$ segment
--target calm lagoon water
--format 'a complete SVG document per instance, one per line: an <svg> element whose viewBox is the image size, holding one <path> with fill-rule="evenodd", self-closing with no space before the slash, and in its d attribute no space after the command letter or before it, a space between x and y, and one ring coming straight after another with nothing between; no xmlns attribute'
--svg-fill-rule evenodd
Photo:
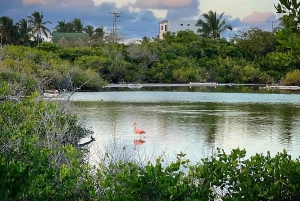
<svg viewBox="0 0 300 201"><path fill-rule="evenodd" d="M285 149L295 158L300 156L300 94L294 93L263 91L243 90L243 93L234 91L199 88L195 90L178 88L166 91L149 89L131 91L127 89L107 90L100 92L82 92L76 93L70 98L75 106L75 112L94 132L95 141L91 147L92 153L105 152L107 148L104 144L114 144L122 150L124 146L133 153L137 151L142 152L150 157L162 154L169 160L174 160L179 152L183 151L193 164L203 157L211 155L218 146L227 152L237 147L246 149L248 155L270 151L272 155ZM135 146L133 141L140 138L133 131L133 122L137 122L137 127L144 129L146 133L143 144Z"/></svg>

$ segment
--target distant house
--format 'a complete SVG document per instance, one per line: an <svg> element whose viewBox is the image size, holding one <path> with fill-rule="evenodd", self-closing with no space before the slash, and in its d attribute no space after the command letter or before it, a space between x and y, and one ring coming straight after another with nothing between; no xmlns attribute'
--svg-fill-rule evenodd
<svg viewBox="0 0 300 201"><path fill-rule="evenodd" d="M88 42L89 40L89 34L87 33L68 33L58 32L54 31L53 33L52 31L52 42L58 44L71 44L77 46L81 46Z"/></svg>
<svg viewBox="0 0 300 201"><path fill-rule="evenodd" d="M175 33L182 30L190 30L195 32L196 33L199 27L196 26L197 21L195 20L173 20L175 21L169 20L164 20L159 23L159 39L163 39L163 34L167 32L175 32Z"/></svg>

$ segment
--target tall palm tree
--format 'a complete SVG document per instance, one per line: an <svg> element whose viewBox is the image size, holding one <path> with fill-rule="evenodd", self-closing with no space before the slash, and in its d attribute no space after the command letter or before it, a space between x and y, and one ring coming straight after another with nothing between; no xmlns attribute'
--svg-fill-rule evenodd
<svg viewBox="0 0 300 201"><path fill-rule="evenodd" d="M67 25L65 21L65 20L61 21L58 21L58 25L56 25L54 29L58 32L67 32L68 30L67 29Z"/></svg>
<svg viewBox="0 0 300 201"><path fill-rule="evenodd" d="M87 25L85 28L85 32L88 33L90 38L94 35L94 27L90 25Z"/></svg>
<svg viewBox="0 0 300 201"><path fill-rule="evenodd" d="M43 19L44 17L43 12L40 13L36 11L29 16L28 15L28 19L29 27L32 28L33 35L36 34L37 34L38 46L41 36L42 32L48 39L48 33L51 34L51 31L44 25L49 24L53 24L49 21L45 21L44 23Z"/></svg>
<svg viewBox="0 0 300 201"><path fill-rule="evenodd" d="M63 21L58 21L58 25L56 25L55 30L58 32L66 33L70 32L74 32L74 27L72 22L67 22L66 24L65 20Z"/></svg>
<svg viewBox="0 0 300 201"><path fill-rule="evenodd" d="M98 39L98 40L103 38L103 37L105 34L103 27L102 26L97 28L94 30L94 33L93 37L94 39Z"/></svg>
<svg viewBox="0 0 300 201"><path fill-rule="evenodd" d="M75 32L82 33L83 29L84 31L83 21L79 18L74 18L72 22L73 26Z"/></svg>
<svg viewBox="0 0 300 201"><path fill-rule="evenodd" d="M2 43L10 43L11 41L11 40L13 33L12 33L14 30L14 26L13 19L7 16L4 16L0 17L0 31L1 35Z"/></svg>
<svg viewBox="0 0 300 201"><path fill-rule="evenodd" d="M94 33L95 37L100 38L102 38L103 37L105 33L103 27L102 26L95 29L95 35Z"/></svg>
<svg viewBox="0 0 300 201"><path fill-rule="evenodd" d="M21 42L25 42L29 40L29 34L31 30L28 25L28 23L27 19L22 18L19 22L16 23L16 25L18 32L18 41Z"/></svg>
<svg viewBox="0 0 300 201"><path fill-rule="evenodd" d="M220 38L220 34L225 31L228 30L232 30L232 29L231 25L226 24L226 22L224 18L222 21L222 17L224 13L224 11L218 18L216 11L214 12L210 10L208 13L203 14L205 21L204 21L201 19L198 20L196 24L196 26L199 26L198 33L205 37Z"/></svg>
<svg viewBox="0 0 300 201"><path fill-rule="evenodd" d="M68 22L67 24L66 22L66 29L67 31L65 32L76 32L74 30L74 26L72 22Z"/></svg>

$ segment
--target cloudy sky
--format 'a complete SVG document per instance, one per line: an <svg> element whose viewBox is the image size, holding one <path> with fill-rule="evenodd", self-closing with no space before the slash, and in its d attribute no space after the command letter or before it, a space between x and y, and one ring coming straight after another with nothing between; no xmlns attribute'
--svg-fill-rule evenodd
<svg viewBox="0 0 300 201"><path fill-rule="evenodd" d="M9 16L13 18L15 23L22 18L25 18L33 12L38 11L44 13L44 21L49 20L53 24L48 26L52 31L59 21L66 20L67 23L75 18L80 18L84 21L84 25L101 26L105 27L106 31L111 32L113 21L113 15L109 12L122 12L117 22L119 31L125 38L140 38L144 36L151 37L157 37L159 28L159 22L164 19L172 20L189 19L199 19L202 14L212 10L218 13L225 12L224 16L227 23L232 25L234 31L226 34L229 36L238 31L236 30L244 30L250 27L258 27L267 30L272 30L272 23L274 27L278 24L274 22L278 16L275 12L274 4L278 4L279 0L187 0L0 0L0 16Z"/></svg>

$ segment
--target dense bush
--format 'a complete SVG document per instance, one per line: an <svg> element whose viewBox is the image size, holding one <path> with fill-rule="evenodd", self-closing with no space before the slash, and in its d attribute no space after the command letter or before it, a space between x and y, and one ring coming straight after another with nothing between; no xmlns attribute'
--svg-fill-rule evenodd
<svg viewBox="0 0 300 201"><path fill-rule="evenodd" d="M111 165L107 168L103 168L98 171L97 175L104 193L103 200L207 200L210 190L209 186L202 183L197 183L194 177L187 176L182 170L182 168L188 168L188 163L189 161L183 158L184 154L181 153L177 155L177 161L173 162L169 165L165 167L162 167L162 158L157 158L155 164L149 163L143 167L141 167L134 163L130 162L126 163L120 162Z"/></svg>
<svg viewBox="0 0 300 201"><path fill-rule="evenodd" d="M293 72L289 72L287 73L285 78L283 82L284 82L285 85L298 85L299 87L300 83L300 70L294 70Z"/></svg>
<svg viewBox="0 0 300 201"><path fill-rule="evenodd" d="M145 38L141 39L140 44L127 44L108 42L92 46L63 48L51 43L43 43L35 48L8 46L1 51L0 57L3 61L5 67L18 72L23 72L34 74L38 82L45 79L46 86L37 88L62 88L66 86L73 86L72 80L80 81L80 86L87 81L81 79L86 75L92 75L91 71L99 74L97 80L90 86L84 89L98 90L104 82L98 80L102 78L106 83L135 82L172 83L205 82L234 83L267 83L278 82L284 78L286 73L299 68L299 60L298 56L299 46L290 43L286 35L284 40L279 36L283 32L277 31L275 35L270 32L254 28L233 36L231 40L204 38L191 31L181 31L177 33L165 33L164 40ZM293 38L298 41L298 35L293 34ZM78 72L86 73L79 76ZM60 71L65 68L64 73Z"/></svg>
<svg viewBox="0 0 300 201"><path fill-rule="evenodd" d="M74 86L81 87L85 89L99 90L105 83L100 74L99 69L88 68L88 67L79 64L75 65L68 61L60 60L58 52L58 47L52 44L42 43L38 48L33 48L18 46L6 46L1 52L3 55L2 62L0 59L0 73L2 80L8 82L12 85L18 85L18 90L24 92L24 94L29 94L35 90L37 90L41 92L46 89L61 89L74 90Z"/></svg>
<svg viewBox="0 0 300 201"><path fill-rule="evenodd" d="M164 167L162 165L162 158L158 158L154 164L150 163L142 167L130 162L125 163L121 162L115 163L105 168L99 169L97 174L100 185L103 191L103 200L206 200L218 198L222 200L244 200L248 201L271 200L283 201L296 200L300 198L300 159L294 160L284 151L271 158L270 153L265 156L261 154L257 154L245 160L246 150L234 149L230 154L226 154L223 150L218 149L218 155L202 159L202 161L195 165L189 165L189 161L183 158L184 154L178 154L176 161Z"/></svg>
<svg viewBox="0 0 300 201"><path fill-rule="evenodd" d="M78 149L78 143L81 138L92 133L80 125L76 116L74 116L60 110L57 104L53 102L49 103L41 100L36 100L38 94L33 94L21 101L14 102L9 100L0 102L0 184L1 200L75 200L82 199L86 200L90 198L93 187L89 173L89 168L87 164L83 164L83 152ZM7 84L2 82L2 86L0 93L1 98L8 93L9 88Z"/></svg>
<svg viewBox="0 0 300 201"><path fill-rule="evenodd" d="M238 149L232 150L231 154L227 154L222 150L218 149L218 153L216 157L207 158L202 160L203 162L202 171L199 177L205 178L210 181L212 186L220 187L223 192L223 196L222 200L247 200L251 201L260 200L274 200L281 201L296 200L300 199L300 159L292 160L285 150L281 153L279 153L273 157L271 157L269 151L266 156L259 154L252 156L248 159L245 159L246 151Z"/></svg>

